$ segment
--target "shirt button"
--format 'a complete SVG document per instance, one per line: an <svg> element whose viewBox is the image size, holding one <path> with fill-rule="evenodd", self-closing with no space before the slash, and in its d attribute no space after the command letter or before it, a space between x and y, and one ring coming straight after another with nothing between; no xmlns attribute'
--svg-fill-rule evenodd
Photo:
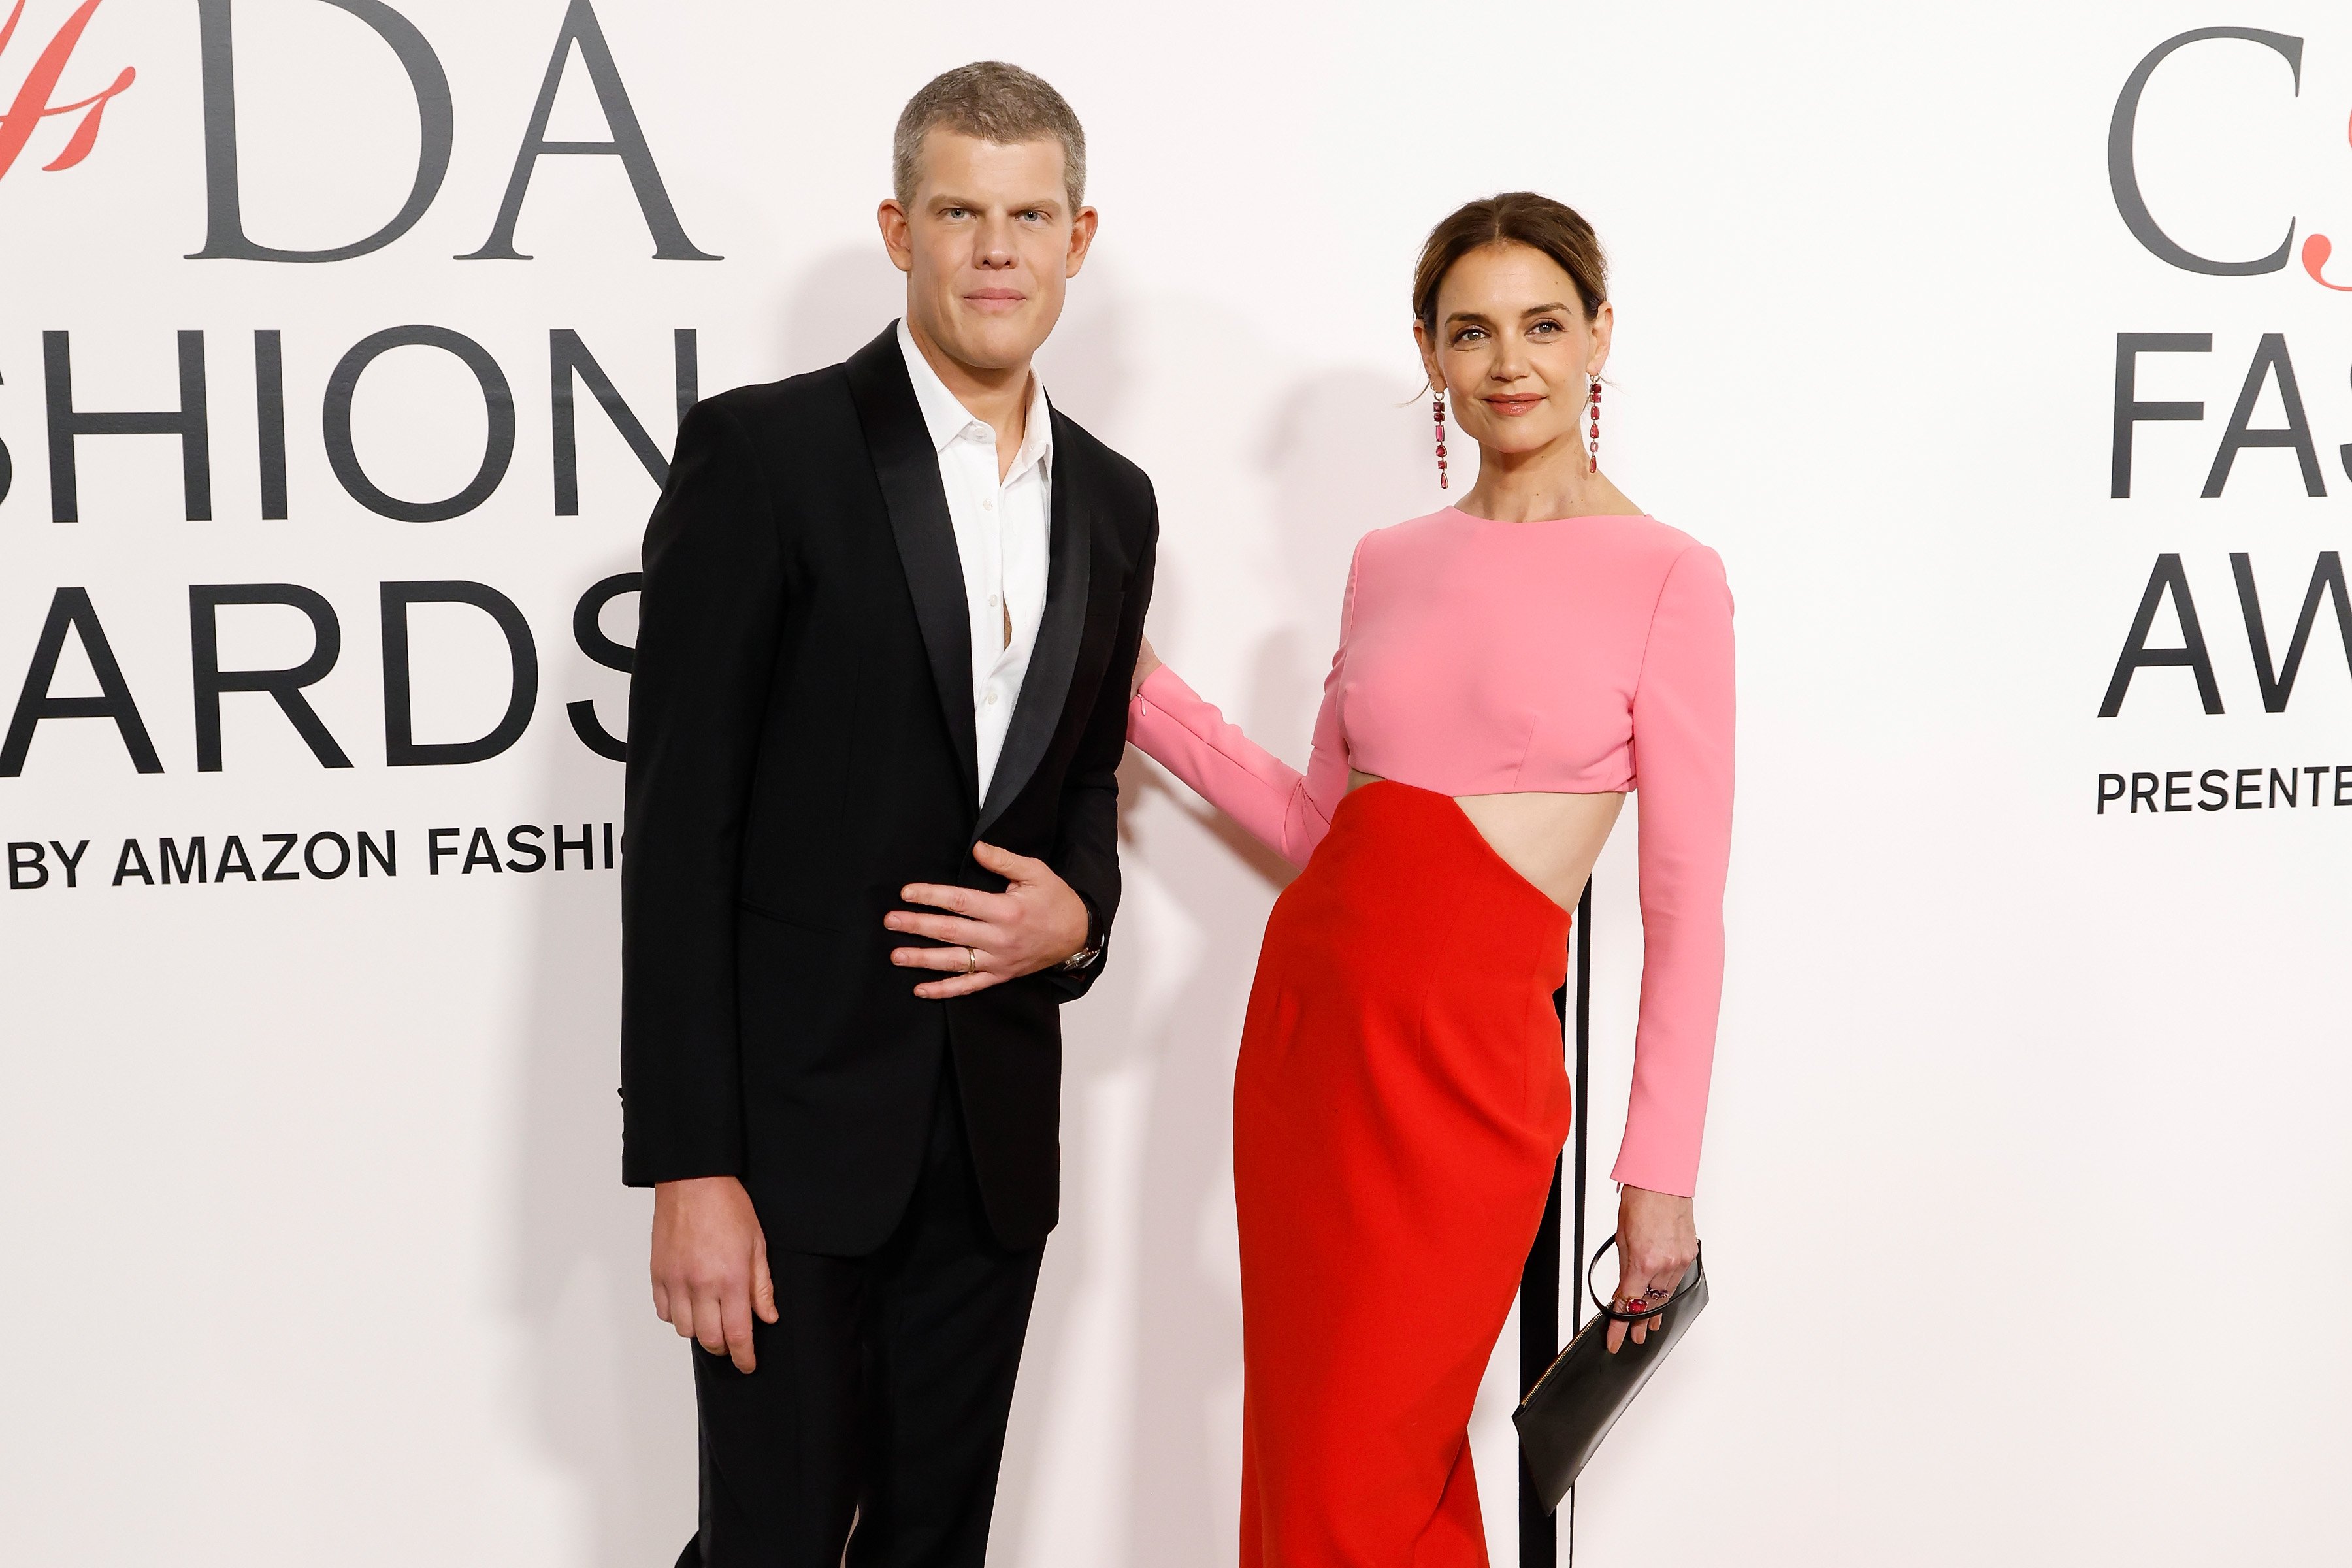
<svg viewBox="0 0 2352 1568"><path fill-rule="evenodd" d="M992 595L989 596L987 603L990 608L994 608L999 606L999 595Z"/></svg>
<svg viewBox="0 0 2352 1568"><path fill-rule="evenodd" d="M993 497L983 498L983 510L993 510Z"/></svg>
<svg viewBox="0 0 2352 1568"><path fill-rule="evenodd" d="M988 692L986 699L986 703L992 706L998 702L998 693L992 689Z"/></svg>

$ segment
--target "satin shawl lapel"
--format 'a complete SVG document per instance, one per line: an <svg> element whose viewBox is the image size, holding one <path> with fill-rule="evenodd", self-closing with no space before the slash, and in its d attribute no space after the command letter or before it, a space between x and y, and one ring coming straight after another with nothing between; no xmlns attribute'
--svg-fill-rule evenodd
<svg viewBox="0 0 2352 1568"><path fill-rule="evenodd" d="M895 322L846 363L850 387L893 531L969 802L977 797L977 754L973 708L970 619L961 564L938 460L898 345Z"/></svg>
<svg viewBox="0 0 2352 1568"><path fill-rule="evenodd" d="M1060 723L1082 637L1089 587L1091 521L1077 447L1057 414L1049 510L1049 571L1046 602L1022 689L974 837L981 837L1022 791L1043 759Z"/></svg>

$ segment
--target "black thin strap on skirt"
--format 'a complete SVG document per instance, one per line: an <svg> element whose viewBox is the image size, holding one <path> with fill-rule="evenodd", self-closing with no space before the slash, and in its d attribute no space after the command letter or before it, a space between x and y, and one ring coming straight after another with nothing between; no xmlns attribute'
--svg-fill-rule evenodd
<svg viewBox="0 0 2352 1568"><path fill-rule="evenodd" d="M1589 878L1580 898L1574 922L1576 990L1574 1065L1572 1081L1573 1133L1573 1194L1572 1257L1585 1257L1589 1134L1588 1099L1591 1034L1591 1005L1592 888ZM1572 1486L1567 1500L1568 1566L1573 1566L1575 1520L1575 1492ZM1581 1328L1582 1300L1571 1290L1571 1335Z"/></svg>
<svg viewBox="0 0 2352 1568"><path fill-rule="evenodd" d="M1591 889L1589 879L1580 898L1571 936L1574 963L1573 994L1572 1156L1556 1160L1544 1216L1523 1271L1520 1297L1519 1387L1528 1388L1550 1367L1561 1346L1559 1318L1562 1209L1567 1206L1573 1237L1570 1257L1584 1258L1588 1136L1585 1110L1590 1045L1590 1007ZM1523 1464L1519 1482L1519 1568L1559 1568L1558 1516L1543 1508ZM1553 999L1566 1036L1570 1027L1570 987L1563 987ZM1568 1563L1573 1567L1574 1492L1567 1499ZM1582 1303L1570 1289L1571 1333L1581 1325ZM1563 1183L1563 1166L1572 1164L1572 1183Z"/></svg>

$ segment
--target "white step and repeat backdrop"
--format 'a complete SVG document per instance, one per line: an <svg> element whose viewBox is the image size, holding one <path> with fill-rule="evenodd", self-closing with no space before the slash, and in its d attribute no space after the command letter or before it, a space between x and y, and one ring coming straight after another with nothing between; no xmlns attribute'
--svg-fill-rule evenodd
<svg viewBox="0 0 2352 1568"><path fill-rule="evenodd" d="M1743 764L1723 1042L1700 1205L1717 1304L1587 1477L1579 1543L1591 1563L1944 1564L2327 1560L2347 1461L2347 1019L2352 391L2351 230L2352 21L2326 5L1495 7L1415 5L845 6L722 0L27 0L0 56L0 837L10 858L0 906L0 1554L21 1563L667 1565L695 1508L687 1354L649 1313L643 1195L617 1186L615 823L635 547L683 397L835 361L891 316L898 288L872 227L898 107L939 68L1006 57L1054 79L1087 122L1103 236L1045 365L1056 401L1154 474L1166 512L1156 640L1195 684L1298 761L1354 536L1436 505L1404 298L1418 237L1460 199L1528 185L1583 207L1612 250L1621 323L1606 455L1633 497L1722 551L1740 604ZM1240 1386L1226 1086L1274 865L1144 761L1127 770L1129 884L1116 967L1069 1018L1065 1203L1024 1368L992 1560L1009 1568L1176 1568L1233 1561ZM1614 1152L1640 951L1628 828L1598 871L1595 1165ZM1514 1544L1505 1373L1475 1429L1498 1558Z"/></svg>

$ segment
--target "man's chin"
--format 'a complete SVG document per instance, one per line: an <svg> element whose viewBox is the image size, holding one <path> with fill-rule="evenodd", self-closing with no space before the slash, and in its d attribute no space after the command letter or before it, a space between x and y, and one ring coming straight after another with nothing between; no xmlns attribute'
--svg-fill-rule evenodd
<svg viewBox="0 0 2352 1568"><path fill-rule="evenodd" d="M982 314L966 310L954 312L946 322L940 347L958 362L977 370L1000 371L1017 369L1024 365L1048 335L1052 323L1033 307L1013 315Z"/></svg>

